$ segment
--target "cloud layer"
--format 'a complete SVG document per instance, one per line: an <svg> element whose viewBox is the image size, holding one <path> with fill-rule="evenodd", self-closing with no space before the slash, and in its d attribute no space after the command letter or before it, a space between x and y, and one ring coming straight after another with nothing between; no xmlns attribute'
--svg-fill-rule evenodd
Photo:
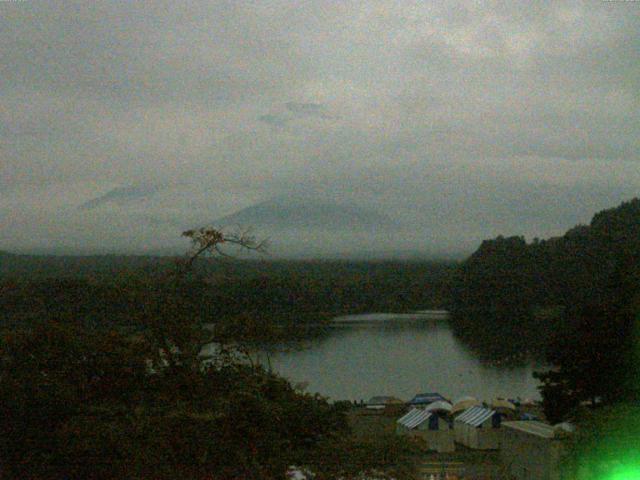
<svg viewBox="0 0 640 480"><path fill-rule="evenodd" d="M430 251L469 251L483 238L500 234L553 235L589 218L592 213L640 193L640 34L640 7L632 2L500 2L464 4L381 0L362 2L298 2L275 0L255 2L147 2L86 4L26 2L0 2L0 41L3 46L0 81L3 100L0 112L0 248L17 250L149 251L179 242L180 229L211 221L270 198L303 194L374 208L411 226L396 235L383 229L372 244ZM355 243L344 230L340 241Z"/></svg>

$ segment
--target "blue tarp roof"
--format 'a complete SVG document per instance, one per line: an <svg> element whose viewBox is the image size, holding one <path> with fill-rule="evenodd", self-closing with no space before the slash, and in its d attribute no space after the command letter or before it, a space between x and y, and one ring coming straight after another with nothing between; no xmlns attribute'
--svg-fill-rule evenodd
<svg viewBox="0 0 640 480"><path fill-rule="evenodd" d="M408 403L415 405L423 405L432 403L438 401L447 401L443 396L436 392L432 392L430 393L419 393Z"/></svg>

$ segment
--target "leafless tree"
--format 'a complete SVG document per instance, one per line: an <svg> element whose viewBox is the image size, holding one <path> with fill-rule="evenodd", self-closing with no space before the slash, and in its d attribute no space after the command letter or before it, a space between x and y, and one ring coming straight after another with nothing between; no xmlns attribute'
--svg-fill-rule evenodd
<svg viewBox="0 0 640 480"><path fill-rule="evenodd" d="M251 229L239 230L235 232L227 233L220 229L210 228L201 228L194 230L190 230L183 232L182 236L191 239L192 247L181 264L179 271L183 274L191 270L196 260L203 255L209 255L223 257L227 257L231 256L224 248L230 246L243 250L254 251L260 253L266 253L269 242L265 239L259 240L252 234Z"/></svg>

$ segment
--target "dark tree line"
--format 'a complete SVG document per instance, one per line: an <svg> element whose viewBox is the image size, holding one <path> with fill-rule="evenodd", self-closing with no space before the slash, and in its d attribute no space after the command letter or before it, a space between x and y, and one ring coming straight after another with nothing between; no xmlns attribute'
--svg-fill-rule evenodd
<svg viewBox="0 0 640 480"><path fill-rule="evenodd" d="M238 330L246 318L258 319L261 326L284 326L291 330L310 322L323 322L339 314L379 311L405 311L444 305L443 279L454 269L452 264L429 262L383 262L371 263L361 262L231 261L214 264L203 259L185 283L188 287L181 289L182 301L192 313L212 322L225 323L230 331ZM163 278L170 266L165 259L155 259L156 263L142 264L140 258L133 262L136 268L124 268L121 264L123 257L116 257L110 265L105 259L96 262L92 271L87 259L66 259L68 268L62 268L64 261L58 258L27 258L15 257L0 269L0 324L5 327L37 323L48 318L79 318L94 326L124 326L130 323L130 312L148 295L162 295L166 285L156 279ZM152 290L148 288L151 279L157 283ZM139 296L142 286L147 289ZM31 271L41 272L32 276ZM79 271L83 274L68 274Z"/></svg>
<svg viewBox="0 0 640 480"><path fill-rule="evenodd" d="M576 226L561 237L527 243L523 237L501 237L483 242L479 249L460 266L451 283L451 305L454 327L460 336L481 349L503 348L497 354L507 354L533 352L544 356L559 369L539 374L548 415L555 421L565 417L581 402L608 403L632 397L638 392L632 379L638 364L635 356L638 340L636 333L640 301L640 199L634 199L617 207L597 213L588 226Z"/></svg>

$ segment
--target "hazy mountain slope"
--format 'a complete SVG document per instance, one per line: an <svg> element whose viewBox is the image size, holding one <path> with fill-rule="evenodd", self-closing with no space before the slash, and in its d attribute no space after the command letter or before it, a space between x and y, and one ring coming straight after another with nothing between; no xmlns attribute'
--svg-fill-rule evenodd
<svg viewBox="0 0 640 480"><path fill-rule="evenodd" d="M232 229L236 227L251 228L258 237L269 238L271 254L277 257L313 258L321 257L330 258L395 258L415 256L415 238L402 244L399 232L408 230L404 224L392 216L369 207L365 207L352 203L340 202L324 198L293 196L289 198L274 198L248 207L214 221L215 226Z"/></svg>
<svg viewBox="0 0 640 480"><path fill-rule="evenodd" d="M219 219L215 223L219 225L231 226L236 225L249 226L257 228L266 227L270 229L317 228L325 230L338 229L383 229L396 227L397 223L391 218L370 208L343 204L322 200L296 199L271 199L243 209L237 212Z"/></svg>

